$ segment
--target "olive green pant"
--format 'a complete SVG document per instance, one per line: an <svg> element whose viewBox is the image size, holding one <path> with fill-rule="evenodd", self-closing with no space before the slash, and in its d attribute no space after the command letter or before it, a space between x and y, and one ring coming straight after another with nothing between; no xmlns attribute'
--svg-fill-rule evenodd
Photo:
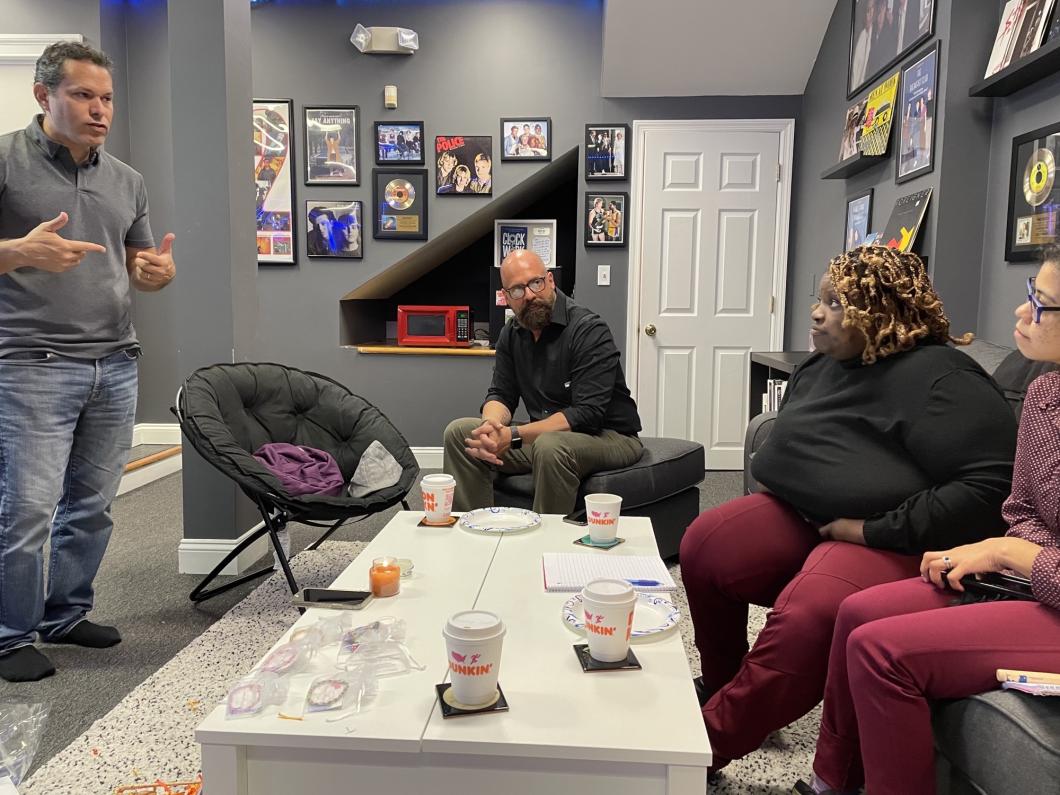
<svg viewBox="0 0 1060 795"><path fill-rule="evenodd" d="M466 440L483 421L479 418L463 418L452 421L445 429L443 471L456 479L453 510L462 511L494 505L493 477L498 471L507 475L532 472L534 487L533 510L539 513L570 514L576 507L575 502L581 481L594 472L630 466L640 458L643 448L640 439L607 429L596 435L569 431L544 433L532 444L525 444L521 450L508 450L503 456L503 466L497 467L466 455Z"/></svg>

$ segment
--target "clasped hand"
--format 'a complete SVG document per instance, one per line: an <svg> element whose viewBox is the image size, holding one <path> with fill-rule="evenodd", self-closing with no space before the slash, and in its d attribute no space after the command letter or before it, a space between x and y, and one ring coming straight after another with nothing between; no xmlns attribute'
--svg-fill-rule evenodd
<svg viewBox="0 0 1060 795"><path fill-rule="evenodd" d="M495 420L485 419L481 425L471 431L471 438L465 438L465 451L468 456L501 467L504 463L501 457L510 447L511 439L511 433L509 428Z"/></svg>

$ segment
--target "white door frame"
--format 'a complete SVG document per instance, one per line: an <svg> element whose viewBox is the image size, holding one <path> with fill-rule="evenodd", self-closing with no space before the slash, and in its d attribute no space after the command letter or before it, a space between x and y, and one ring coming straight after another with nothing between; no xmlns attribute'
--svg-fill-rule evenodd
<svg viewBox="0 0 1060 795"><path fill-rule="evenodd" d="M777 211L773 277L773 311L771 315L770 342L772 350L783 350L785 321L793 151L794 119L749 119L745 120L709 119L705 120L654 120L633 122L633 161L631 181L630 255L627 285L626 351L625 373L634 401L638 398L640 311L643 252L641 248L644 193L643 182L645 150L644 139L649 131L762 132L780 133L780 171L777 184Z"/></svg>

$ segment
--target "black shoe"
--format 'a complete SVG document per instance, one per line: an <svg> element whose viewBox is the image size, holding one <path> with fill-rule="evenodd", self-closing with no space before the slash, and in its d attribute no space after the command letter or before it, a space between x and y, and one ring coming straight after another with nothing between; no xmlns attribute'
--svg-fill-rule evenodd
<svg viewBox="0 0 1060 795"><path fill-rule="evenodd" d="M710 698L710 694L708 693L702 676L692 678L698 702L702 708Z"/></svg>
<svg viewBox="0 0 1060 795"><path fill-rule="evenodd" d="M799 779L794 785L791 791L791 795L841 795L841 791L832 789L827 789L820 791L815 790L812 786Z"/></svg>

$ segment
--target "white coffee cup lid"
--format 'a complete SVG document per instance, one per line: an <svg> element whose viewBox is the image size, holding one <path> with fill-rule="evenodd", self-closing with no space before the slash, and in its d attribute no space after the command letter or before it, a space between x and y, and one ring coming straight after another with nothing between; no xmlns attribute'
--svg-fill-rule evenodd
<svg viewBox="0 0 1060 795"><path fill-rule="evenodd" d="M613 579L597 579L588 583L583 590L583 598L588 598L604 604L611 603L621 604L627 602L634 593L632 585L628 581Z"/></svg>
<svg viewBox="0 0 1060 795"><path fill-rule="evenodd" d="M603 505L621 503L622 501L622 497L618 495L607 493L593 493L585 495L585 500L597 504Z"/></svg>
<svg viewBox="0 0 1060 795"><path fill-rule="evenodd" d="M431 474L423 477L421 482L428 485L447 485L455 483L455 479L452 475L444 474Z"/></svg>
<svg viewBox="0 0 1060 795"><path fill-rule="evenodd" d="M468 610L453 614L446 623L445 634L457 639L471 641L491 639L505 632L505 626L500 617L494 613L481 610Z"/></svg>

